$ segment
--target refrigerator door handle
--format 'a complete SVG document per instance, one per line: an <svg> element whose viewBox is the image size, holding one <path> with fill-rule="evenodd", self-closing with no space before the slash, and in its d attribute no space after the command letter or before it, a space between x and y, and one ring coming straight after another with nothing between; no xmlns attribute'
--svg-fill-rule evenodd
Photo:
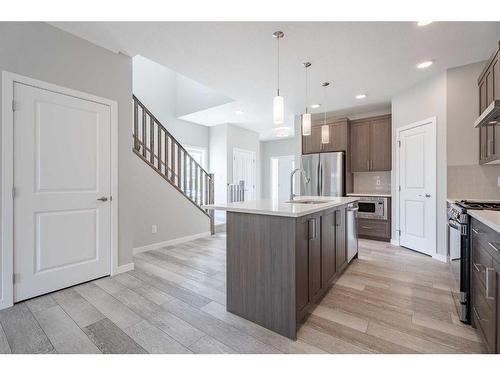
<svg viewBox="0 0 500 375"><path fill-rule="evenodd" d="M319 165L319 171L318 175L319 179L318 190L318 195L321 196L322 196L323 186L322 187L323 181L323 168L320 160Z"/></svg>

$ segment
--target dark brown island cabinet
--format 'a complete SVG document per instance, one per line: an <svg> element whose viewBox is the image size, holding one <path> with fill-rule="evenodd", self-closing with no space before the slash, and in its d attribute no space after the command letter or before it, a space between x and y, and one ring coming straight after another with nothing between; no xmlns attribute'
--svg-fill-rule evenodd
<svg viewBox="0 0 500 375"><path fill-rule="evenodd" d="M351 172L389 171L392 169L392 163L391 142L392 136L391 115L379 116L350 121L350 160Z"/></svg>
<svg viewBox="0 0 500 375"><path fill-rule="evenodd" d="M479 109L479 116L484 116L492 111L493 107L500 107L500 41L495 51L486 64L478 79ZM480 164L495 163L500 163L500 124L499 119L492 121L487 121L479 126L479 160Z"/></svg>
<svg viewBox="0 0 500 375"><path fill-rule="evenodd" d="M471 225L472 237L472 278L471 282L472 304L471 314L472 318L472 324L479 330L490 353L500 353L500 234L473 217Z"/></svg>
<svg viewBox="0 0 500 375"><path fill-rule="evenodd" d="M346 205L340 205L300 217L290 217L234 212L227 212L227 311L233 313L292 339L296 339L296 333L300 324L306 317L311 309L324 295L348 265L346 238Z"/></svg>

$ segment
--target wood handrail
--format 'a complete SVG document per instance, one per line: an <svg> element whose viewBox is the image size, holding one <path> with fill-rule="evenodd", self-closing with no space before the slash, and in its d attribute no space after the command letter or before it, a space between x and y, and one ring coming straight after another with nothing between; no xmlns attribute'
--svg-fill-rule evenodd
<svg viewBox="0 0 500 375"><path fill-rule="evenodd" d="M210 173L205 170L196 160L191 157L189 153L171 134L165 127L147 108L134 94L133 96L134 100L138 103L141 108L142 109L155 121L158 126L162 128L162 129L176 144L195 164L196 166L202 170L202 172L206 174L206 175L210 175Z"/></svg>
<svg viewBox="0 0 500 375"><path fill-rule="evenodd" d="M214 234L215 223L213 210L201 208L204 204L214 204L214 176L206 171L172 135L135 95L133 95L134 112L133 149L134 153L153 169L199 209L210 218L210 232ZM139 118L139 107L141 116Z"/></svg>

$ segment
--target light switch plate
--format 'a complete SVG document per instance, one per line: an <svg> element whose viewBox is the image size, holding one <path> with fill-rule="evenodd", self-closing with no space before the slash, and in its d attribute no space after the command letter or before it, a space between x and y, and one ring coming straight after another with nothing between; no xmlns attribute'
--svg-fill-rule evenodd
<svg viewBox="0 0 500 375"><path fill-rule="evenodd" d="M153 234L157 233L158 227L156 224L152 225L151 230L151 231Z"/></svg>

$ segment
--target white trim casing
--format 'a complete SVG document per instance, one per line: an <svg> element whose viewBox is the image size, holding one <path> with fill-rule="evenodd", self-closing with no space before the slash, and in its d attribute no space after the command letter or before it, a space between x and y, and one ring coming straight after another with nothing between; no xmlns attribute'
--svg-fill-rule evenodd
<svg viewBox="0 0 500 375"><path fill-rule="evenodd" d="M396 128L396 136L394 142L394 147L396 159L396 164L394 170L394 198L393 202L395 215L393 215L394 227L398 233L391 241L392 245L400 246L399 234L400 222L400 213L399 206L400 194L399 190L400 180L399 172L400 162L399 148L400 134L403 131L431 123L433 128L435 144L436 161L437 163L437 144L436 140L437 134L437 118L434 116L408 125ZM437 236L438 225L437 219L438 215L437 214L437 166L436 169L436 179L435 177L436 184L435 188L436 200L436 221L435 225L436 229L435 248L435 253L431 255L434 258L442 261L443 255L437 253L438 249ZM446 263L446 256L444 256L445 260Z"/></svg>
<svg viewBox="0 0 500 375"><path fill-rule="evenodd" d="M118 266L118 103L112 100L45 82L2 70L2 169L1 173L2 185L1 200L2 204L1 211L1 222L2 234L0 254L0 269L2 283L0 287L0 309L12 306L14 298L13 291L13 268L14 264L13 225L14 206L12 193L14 168L13 131L13 114L12 105L14 97L14 83L16 82L50 91L91 101L109 106L111 111L111 145L110 149L111 157L111 259L110 275L113 275L124 271L130 264Z"/></svg>
<svg viewBox="0 0 500 375"><path fill-rule="evenodd" d="M210 232L203 232L200 233L171 240L164 241L143 246L139 247L133 248L133 254L135 255L144 252L153 250L157 250L163 248L167 246L178 244L195 240L200 238L212 236Z"/></svg>

